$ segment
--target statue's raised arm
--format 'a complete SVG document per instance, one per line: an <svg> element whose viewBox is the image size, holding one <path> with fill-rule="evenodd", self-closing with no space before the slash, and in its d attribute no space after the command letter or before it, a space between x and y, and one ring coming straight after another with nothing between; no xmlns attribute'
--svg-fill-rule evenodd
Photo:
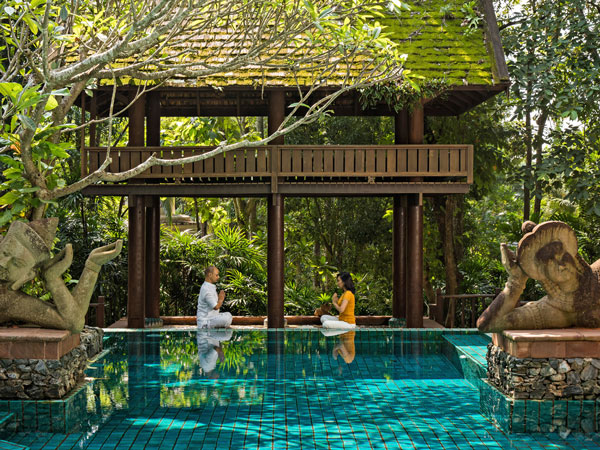
<svg viewBox="0 0 600 450"><path fill-rule="evenodd" d="M76 287L71 292L66 286L62 277L71 264L73 257L72 245L67 244L65 248L53 257L51 253L51 247L59 220L52 218L25 223L17 222L12 223L5 237L0 243L0 323L12 321L26 322L48 328L65 329L76 333L82 329L89 304L101 266L119 255L123 246L121 240L103 247L97 248L90 253ZM25 283L35 278L38 271L52 297L54 303L46 302L23 293L20 289Z"/></svg>
<svg viewBox="0 0 600 450"><path fill-rule="evenodd" d="M577 327L600 327L600 289L599 274L600 264L596 263L591 267L579 256L576 237L573 229L563 222L550 221L536 225L532 222L525 222L522 228L524 235L518 245L516 254L510 250L506 244L501 245L502 262L509 275L505 288L482 314L477 323L478 328L482 331L499 331L507 329L535 329ZM528 277L539 281L546 291L547 295L539 300L517 307Z"/></svg>

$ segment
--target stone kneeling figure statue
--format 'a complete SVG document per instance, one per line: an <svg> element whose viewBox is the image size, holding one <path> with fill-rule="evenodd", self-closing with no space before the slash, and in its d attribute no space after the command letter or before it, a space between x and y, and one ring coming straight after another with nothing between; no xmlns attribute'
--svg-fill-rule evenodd
<svg viewBox="0 0 600 450"><path fill-rule="evenodd" d="M75 288L71 291L66 287L62 276L72 263L73 253L71 244L67 244L63 250L54 256L50 252L59 219L51 218L28 222L13 222L0 244L0 324L11 321L19 321L37 325L47 328L62 329L77 333L83 329L86 315L98 275L102 265L119 255L122 248L122 240L93 250L86 261L84 269ZM37 276L38 271L52 297L53 303L36 298L19 291L23 285Z"/></svg>
<svg viewBox="0 0 600 450"><path fill-rule="evenodd" d="M545 329L574 327L595 328L600 327L600 259L590 266L579 256L576 237L573 229L563 222L552 221L538 224L528 221L523 224L522 229L524 236L519 242L516 254L505 244L501 244L501 255L502 263L509 275L504 289L494 300L477 321L477 327L484 332L496 332L504 330ZM517 307L521 295L529 277L539 281L547 293L542 299Z"/></svg>

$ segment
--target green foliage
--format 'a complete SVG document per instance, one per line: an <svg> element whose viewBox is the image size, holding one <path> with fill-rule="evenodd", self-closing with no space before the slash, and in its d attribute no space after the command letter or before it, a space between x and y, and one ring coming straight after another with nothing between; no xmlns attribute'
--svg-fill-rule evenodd
<svg viewBox="0 0 600 450"><path fill-rule="evenodd" d="M403 110L409 110L413 108L424 99L437 97L447 88L448 82L443 79L420 79L416 77L407 79L400 82L393 82L381 83L359 90L361 105L363 109L368 109L382 103L389 105L391 111L397 113Z"/></svg>
<svg viewBox="0 0 600 450"><path fill-rule="evenodd" d="M31 144L31 150L33 163L43 178L47 187L51 189L65 186L65 176L69 169L67 163L74 146L67 142L57 142L51 138L61 130L75 127L70 124L51 126L51 110L58 105L55 96L66 95L66 91L58 91L48 94L43 93L40 86L24 86L15 82L2 82L0 86L0 108L2 115L0 134L0 147L5 147L5 151L0 157L0 162L3 176L0 185L0 190L7 192L0 197L0 227L10 222L15 218L22 218L33 208L39 207L44 201L34 194L41 189L24 176L25 170L21 156L20 137L19 132L25 129L35 132ZM39 125L35 124L27 114L41 101L46 101L46 110Z"/></svg>

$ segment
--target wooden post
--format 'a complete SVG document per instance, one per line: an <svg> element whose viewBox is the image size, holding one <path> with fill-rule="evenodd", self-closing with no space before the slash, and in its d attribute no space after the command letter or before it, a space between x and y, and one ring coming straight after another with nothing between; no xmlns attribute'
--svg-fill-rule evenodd
<svg viewBox="0 0 600 450"><path fill-rule="evenodd" d="M409 204L407 210L407 233L408 237L407 254L407 327L412 328L423 328L423 219L422 194L417 194L409 196Z"/></svg>
<svg viewBox="0 0 600 450"><path fill-rule="evenodd" d="M95 123L91 123L89 129L90 127L90 134L89 143L90 147L94 147L98 146L97 127ZM90 119L93 120L97 119L97 96L100 94L96 91L90 101Z"/></svg>
<svg viewBox="0 0 600 450"><path fill-rule="evenodd" d="M145 302L145 317L153 319L157 319L152 323L156 323L160 318L160 247L160 206L159 197L155 195L146 197L146 232L145 255L145 287L146 291Z"/></svg>
<svg viewBox="0 0 600 450"><path fill-rule="evenodd" d="M284 197L280 194L273 194L269 196L268 207L268 243L267 266L268 302L268 328L284 328L284 272Z"/></svg>
<svg viewBox="0 0 600 450"><path fill-rule="evenodd" d="M423 200L422 193L414 195L410 195L408 199L407 218L407 277L406 281L407 291L407 327L414 328L423 328L423 209L422 204ZM410 144L422 144L424 140L424 110L422 104L417 104L408 116L408 139ZM417 177L410 180L416 182L423 182L422 177Z"/></svg>
<svg viewBox="0 0 600 450"><path fill-rule="evenodd" d="M85 122L86 108L86 95L84 91L81 95L81 123L82 127L80 133L80 176L81 178L85 177L88 173L88 162L87 153L85 150L85 127L82 126Z"/></svg>
<svg viewBox="0 0 600 450"><path fill-rule="evenodd" d="M406 222L407 195L402 195L393 197L393 258L392 262L393 278L393 291L392 312L393 318L406 318L406 301L407 297L406 290L406 235L407 231ZM409 115L407 110L401 110L395 117L395 145L407 144L409 141L408 133L409 127Z"/></svg>
<svg viewBox="0 0 600 450"><path fill-rule="evenodd" d="M129 139L128 146L140 147L145 145L145 98L143 94L137 101L130 106L128 110L129 124L128 131ZM131 90L129 95L130 101L133 101L137 91Z"/></svg>
<svg viewBox="0 0 600 450"><path fill-rule="evenodd" d="M146 197L146 243L145 247L146 255L145 262L146 266L145 283L146 290L145 315L153 325L160 325L160 205L160 201L157 195ZM160 100L160 96L157 91L153 91L147 94L146 109L147 120L146 135L146 146L160 146L161 119Z"/></svg>
<svg viewBox="0 0 600 450"><path fill-rule="evenodd" d="M424 139L424 110L422 105L418 104L411 112L409 116L409 121L408 140L410 144L422 144Z"/></svg>
<svg viewBox="0 0 600 450"><path fill-rule="evenodd" d="M406 219L406 196L395 196L393 206L393 259L392 263L393 277L393 293L392 314L394 318L406 318Z"/></svg>
<svg viewBox="0 0 600 450"><path fill-rule="evenodd" d="M160 146L161 120L160 93L153 91L147 94L146 111L147 117L146 140L146 146Z"/></svg>
<svg viewBox="0 0 600 450"><path fill-rule="evenodd" d="M145 260L144 256L145 244L145 225L144 196L130 196L128 201L129 205L129 236L128 259L128 293L127 324L128 328L144 328L145 320Z"/></svg>
<svg viewBox="0 0 600 450"><path fill-rule="evenodd" d="M395 115L395 145L408 144L409 142L408 130L409 128L409 115L407 110L402 110Z"/></svg>
<svg viewBox="0 0 600 450"><path fill-rule="evenodd" d="M96 327L103 328L105 325L105 297L103 296L98 296L98 298L96 310Z"/></svg>
<svg viewBox="0 0 600 450"><path fill-rule="evenodd" d="M267 307L268 328L284 328L284 322L284 205L284 197L275 189L268 199L268 227L267 236L268 240L267 263L268 303ZM284 90L270 91L269 104L268 131L270 135L275 132L285 118L285 99ZM282 145L284 141L283 135L272 141L272 145Z"/></svg>

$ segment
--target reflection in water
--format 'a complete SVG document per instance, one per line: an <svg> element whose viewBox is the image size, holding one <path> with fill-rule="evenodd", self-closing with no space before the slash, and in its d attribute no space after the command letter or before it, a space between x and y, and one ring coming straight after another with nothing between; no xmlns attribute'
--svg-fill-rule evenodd
<svg viewBox="0 0 600 450"><path fill-rule="evenodd" d="M356 332L354 331L350 331L339 336L339 343L334 347L333 352L333 356L335 360L339 354L347 364L353 363L355 356L355 345L354 341Z"/></svg>
<svg viewBox="0 0 600 450"><path fill-rule="evenodd" d="M197 333L198 360L201 367L205 374L208 374L216 368L217 360L224 361L224 353L221 347L221 342L230 340L233 333L233 329L200 329Z"/></svg>
<svg viewBox="0 0 600 450"><path fill-rule="evenodd" d="M109 339L110 352L90 369L89 375L95 378L92 397L99 399L103 410L126 409L139 411L145 408L164 407L192 408L208 405L228 405L238 403L250 405L261 404L273 395L280 396L286 390L296 391L309 388L308 396L332 383L360 377L367 371L369 378L387 380L425 378L451 378L459 375L441 353L441 340L418 341L403 333L337 330L306 330L290 332L281 330L247 331L223 329L193 331L135 332L111 335Z"/></svg>

